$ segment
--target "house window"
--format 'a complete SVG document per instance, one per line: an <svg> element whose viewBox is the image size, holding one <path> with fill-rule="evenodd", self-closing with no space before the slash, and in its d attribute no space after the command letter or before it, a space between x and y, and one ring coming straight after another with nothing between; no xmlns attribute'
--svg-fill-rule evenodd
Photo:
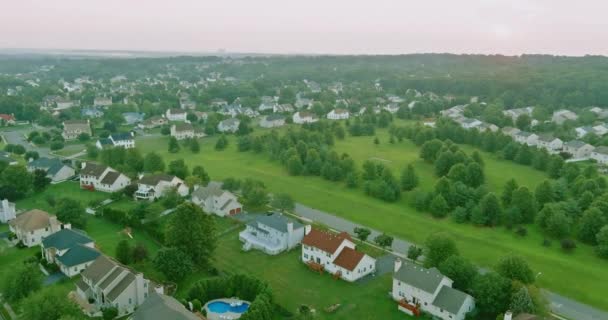
<svg viewBox="0 0 608 320"><path fill-rule="evenodd" d="M129 298L129 304L132 304L132 298Z"/></svg>
<svg viewBox="0 0 608 320"><path fill-rule="evenodd" d="M308 255L306 254L304 254L304 258L307 259L308 257Z"/></svg>

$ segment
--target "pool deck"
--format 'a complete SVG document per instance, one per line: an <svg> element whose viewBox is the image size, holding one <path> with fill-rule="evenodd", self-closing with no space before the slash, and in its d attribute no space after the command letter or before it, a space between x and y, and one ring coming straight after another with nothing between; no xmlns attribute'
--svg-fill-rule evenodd
<svg viewBox="0 0 608 320"><path fill-rule="evenodd" d="M250 302L235 298L220 298L222 299L217 299L209 301L203 306L207 314L207 320L224 320L239 319L242 315L242 313L237 313L228 311L224 313L218 313L210 311L207 307L210 303L217 302L224 302L229 304L241 302L246 303L250 305Z"/></svg>

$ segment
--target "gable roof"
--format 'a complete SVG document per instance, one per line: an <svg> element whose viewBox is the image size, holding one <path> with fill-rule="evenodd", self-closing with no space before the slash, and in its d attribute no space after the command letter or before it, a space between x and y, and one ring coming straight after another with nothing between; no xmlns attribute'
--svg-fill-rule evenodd
<svg viewBox="0 0 608 320"><path fill-rule="evenodd" d="M129 285L135 281L135 276L132 272L128 272L128 274L123 277L114 287L107 295L107 297L110 301L114 301L119 295L123 293L123 292Z"/></svg>
<svg viewBox="0 0 608 320"><path fill-rule="evenodd" d="M150 175L144 176L138 180L138 183L148 185L155 186L161 181L171 182L175 177L176 176L165 174L152 174L154 175Z"/></svg>
<svg viewBox="0 0 608 320"><path fill-rule="evenodd" d="M466 299L466 298L470 296L465 293L451 287L443 285L440 290L432 303L432 304L453 314L457 314L461 308Z"/></svg>
<svg viewBox="0 0 608 320"><path fill-rule="evenodd" d="M109 167L105 165L91 162L85 162L85 167L81 169L80 174L83 175L89 176L93 176L97 178L100 178L101 176Z"/></svg>
<svg viewBox="0 0 608 320"><path fill-rule="evenodd" d="M48 236L43 239L42 243L45 248L55 248L59 250L62 250L74 247L79 244L84 244L89 243L94 241L84 234L80 232L70 229L63 229Z"/></svg>
<svg viewBox="0 0 608 320"><path fill-rule="evenodd" d="M78 265L94 260L99 257L101 253L95 249L89 247L81 244L79 244L67 250L67 252L60 256L57 256L56 259L62 264L67 267L77 266Z"/></svg>
<svg viewBox="0 0 608 320"><path fill-rule="evenodd" d="M574 140L566 142L564 146L567 147L574 148L578 149L586 145L586 143L582 141L578 140Z"/></svg>
<svg viewBox="0 0 608 320"><path fill-rule="evenodd" d="M41 229L50 226L50 215L46 212L38 209L34 209L18 215L17 214L16 218L9 221L9 224L20 229L24 231L31 231Z"/></svg>
<svg viewBox="0 0 608 320"><path fill-rule="evenodd" d="M193 131L194 129L194 128L191 124L187 123L177 123L173 125L175 127L175 131Z"/></svg>
<svg viewBox="0 0 608 320"><path fill-rule="evenodd" d="M131 133L130 132L128 133L119 133L113 134L110 136L112 140L117 141L121 141L132 140L134 139Z"/></svg>
<svg viewBox="0 0 608 320"><path fill-rule="evenodd" d="M352 238L345 232L335 235L331 233L312 228L310 232L303 237L302 243L309 246L315 247L329 253L333 254L338 248L344 240L352 241Z"/></svg>
<svg viewBox="0 0 608 320"><path fill-rule="evenodd" d="M97 259L82 272L82 276L92 281L93 284L96 284L102 279L117 266L117 263L113 261L109 258L101 254Z"/></svg>
<svg viewBox="0 0 608 320"><path fill-rule="evenodd" d="M201 187L196 190L192 193L192 197L194 198L195 197L200 199L205 200L212 196L217 197L221 196L225 191L221 189L222 185L222 183L220 182L216 182L212 181L205 187Z"/></svg>
<svg viewBox="0 0 608 320"><path fill-rule="evenodd" d="M608 155L608 147L604 146L599 146L593 150L593 152L605 155Z"/></svg>
<svg viewBox="0 0 608 320"><path fill-rule="evenodd" d="M416 288L420 289L433 295L434 293L444 277L436 268L427 269L404 261L399 269L394 273L393 277L398 280Z"/></svg>
<svg viewBox="0 0 608 320"><path fill-rule="evenodd" d="M152 292L146 300L137 308L132 317L133 320L165 320L169 319L174 320L200 320L200 318L186 309L179 301L172 297Z"/></svg>
<svg viewBox="0 0 608 320"><path fill-rule="evenodd" d="M255 222L269 227L285 234L288 230L288 223L292 223L294 230L304 227L301 223L295 220L289 218L277 213L273 213L270 215L264 215L256 216Z"/></svg>
<svg viewBox="0 0 608 320"><path fill-rule="evenodd" d="M116 171L109 171L100 182L102 184L106 184L111 185L120 177L121 173Z"/></svg>
<svg viewBox="0 0 608 320"><path fill-rule="evenodd" d="M363 258L365 254L353 249L348 247L344 247L343 249L333 262L334 264L344 268L351 271L356 267Z"/></svg>

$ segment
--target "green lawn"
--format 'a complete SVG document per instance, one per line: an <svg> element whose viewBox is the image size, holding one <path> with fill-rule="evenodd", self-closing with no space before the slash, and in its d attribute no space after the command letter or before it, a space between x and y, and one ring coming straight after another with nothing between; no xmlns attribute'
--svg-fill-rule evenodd
<svg viewBox="0 0 608 320"><path fill-rule="evenodd" d="M221 237L214 258L216 267L223 272L248 274L268 282L272 288L275 299L277 303L291 312L295 312L300 305L305 304L316 310L318 315L315 319L372 319L411 319L407 315L397 310L396 303L391 300L388 295L392 285L390 273L363 284L350 283L340 280L335 280L327 273L321 275L310 270L299 260L300 248L275 256L270 256L258 251L242 252L242 244L238 239L238 229ZM183 281L186 285L180 289L178 295L182 296L187 293L188 285L205 276L196 274ZM328 314L322 309L337 303L342 305L334 314Z"/></svg>
<svg viewBox="0 0 608 320"><path fill-rule="evenodd" d="M178 154L169 154L166 150L168 137L137 139L138 146L144 153L154 151L161 153L167 163L176 159L184 159L190 167L200 164L204 166L214 180L219 180L228 177L244 178L249 177L264 181L271 192L288 192L300 203L332 213L416 243L422 243L431 233L446 232L452 235L463 255L481 266L488 267L495 265L500 257L512 252L524 256L536 271L542 272L539 281L540 285L561 294L595 306L608 310L608 300L604 299L605 285L608 281L608 262L595 257L590 246L580 244L573 254L562 253L556 240L551 248L542 247L542 235L534 228L530 228L527 238L521 238L502 228L480 228L469 225L456 224L448 219L438 220L413 209L406 201L407 195L395 203L387 203L364 195L362 189L350 190L341 183L330 182L317 177L295 177L287 175L286 171L279 163L268 161L268 156L237 152L234 138L230 138L230 145L225 151L214 151L215 137L201 139L201 153L194 154L184 149ZM422 180L422 189L430 189L436 181L432 166L418 160L418 148L408 142L389 144L387 132L379 130L378 135L381 141L379 146L374 145L371 137L348 138L337 142L336 150L349 153L360 165L363 160L375 157L391 161L386 163L396 170L413 161ZM487 182L490 190L500 192L506 180L514 177L519 183L533 188L546 177L543 173L524 166L497 159L482 152L486 165ZM462 147L468 152L474 148Z"/></svg>
<svg viewBox="0 0 608 320"><path fill-rule="evenodd" d="M47 199L50 197L56 200L63 198L72 198L80 201L84 207L87 207L91 201L99 202L104 200L110 198L110 194L102 192L98 192L85 190L79 187L79 182L75 181L67 181L61 183L48 186L44 191L31 195L26 198L17 201L16 205L18 210L40 209L53 213L50 205L48 204Z"/></svg>

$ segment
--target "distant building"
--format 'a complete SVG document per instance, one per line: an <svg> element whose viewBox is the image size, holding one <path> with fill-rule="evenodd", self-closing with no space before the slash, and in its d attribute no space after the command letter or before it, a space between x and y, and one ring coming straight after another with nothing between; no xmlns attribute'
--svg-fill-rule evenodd
<svg viewBox="0 0 608 320"><path fill-rule="evenodd" d="M37 170L42 170L46 172L46 176L51 180L51 183L57 183L61 182L66 181L71 178L75 175L75 170L71 166L64 163L60 160L56 158L51 158L41 157L37 159L30 161L27 165L27 169L29 172L33 172Z"/></svg>
<svg viewBox="0 0 608 320"><path fill-rule="evenodd" d="M81 116L87 118L98 118L103 117L104 113L104 112L96 107L93 107L89 108L85 108L81 109Z"/></svg>
<svg viewBox="0 0 608 320"><path fill-rule="evenodd" d="M125 121L128 125L131 125L139 123L144 121L145 113L132 112L128 112L122 114Z"/></svg>
<svg viewBox="0 0 608 320"><path fill-rule="evenodd" d="M109 135L108 138L100 139L96 142L97 149L103 149L109 147L121 147L127 149L135 148L135 141L132 131L127 133L118 133Z"/></svg>
<svg viewBox="0 0 608 320"><path fill-rule="evenodd" d="M179 109L168 109L165 114L167 120L172 121L177 121L186 122L187 120L187 113L185 110Z"/></svg>
<svg viewBox="0 0 608 320"><path fill-rule="evenodd" d="M345 109L334 109L327 114L327 119L334 120L340 120L349 119L350 113Z"/></svg>
<svg viewBox="0 0 608 320"><path fill-rule="evenodd" d="M112 97L100 96L94 98L94 106L107 107L112 105L113 104L112 99Z"/></svg>
<svg viewBox="0 0 608 320"><path fill-rule="evenodd" d="M91 190L96 190L113 193L121 190L131 184L131 179L123 174L106 165L89 162L83 162L79 175L81 188Z"/></svg>
<svg viewBox="0 0 608 320"><path fill-rule="evenodd" d="M141 128L142 129L151 129L162 126L168 124L168 120L162 117L156 116L157 117L152 117L144 121L137 126Z"/></svg>
<svg viewBox="0 0 608 320"><path fill-rule="evenodd" d="M231 118L221 121L218 125L218 131L223 132L229 132L233 133L237 131L239 127L241 121L235 118Z"/></svg>
<svg viewBox="0 0 608 320"><path fill-rule="evenodd" d="M280 127L284 125L286 120L284 116L278 115L269 115L267 116L263 116L260 121L260 126L264 128L269 128Z"/></svg>
<svg viewBox="0 0 608 320"><path fill-rule="evenodd" d="M575 140L564 143L563 148L563 152L570 154L575 159L588 159L594 149L594 147L582 141L578 140Z"/></svg>
<svg viewBox="0 0 608 320"><path fill-rule="evenodd" d="M531 117L534 110L534 107L530 106L528 107L511 109L503 111L504 115L511 118L514 123L519 117L523 115L527 115Z"/></svg>
<svg viewBox="0 0 608 320"><path fill-rule="evenodd" d="M590 158L596 161L600 164L604 165L608 164L608 147L602 146L595 148L590 154Z"/></svg>
<svg viewBox="0 0 608 320"><path fill-rule="evenodd" d="M16 208L14 203L10 202L6 199L5 199L0 202L0 223L6 223L16 217Z"/></svg>
<svg viewBox="0 0 608 320"><path fill-rule="evenodd" d="M181 140L189 138L199 138L205 136L204 132L198 128L194 128L191 124L187 123L179 123L171 126L171 136L176 138L177 140Z"/></svg>
<svg viewBox="0 0 608 320"><path fill-rule="evenodd" d="M561 125L562 124L566 121L569 120L576 120L578 117L575 113L569 110L563 109L561 110L555 111L552 116L552 122L554 122Z"/></svg>
<svg viewBox="0 0 608 320"><path fill-rule="evenodd" d="M78 138L82 134L86 134L90 136L92 135L90 125L88 120L67 120L63 122L63 131L62 135L65 140L74 140Z"/></svg>
<svg viewBox="0 0 608 320"><path fill-rule="evenodd" d="M242 205L234 194L221 188L221 183L215 182L211 182L206 186L197 188L192 194L192 202L200 206L206 213L214 214L221 217L238 214L242 211Z"/></svg>
<svg viewBox="0 0 608 320"><path fill-rule="evenodd" d="M63 229L71 229L71 224L64 224L55 217L42 210L34 209L18 215L13 219L9 221L10 231L14 233L19 241L28 247L38 246L44 238Z"/></svg>
<svg viewBox="0 0 608 320"><path fill-rule="evenodd" d="M147 175L142 177L136 181L138 188L135 194L135 199L148 200L152 201L153 200L162 197L169 190L173 188L182 196L187 196L189 192L189 188L182 179L172 175L162 174L154 174L152 175Z"/></svg>
<svg viewBox="0 0 608 320"><path fill-rule="evenodd" d="M318 120L317 116L311 113L302 111L298 111L300 112L296 112L293 116L293 123L297 124L312 123L317 122Z"/></svg>
<svg viewBox="0 0 608 320"><path fill-rule="evenodd" d="M10 114L0 114L0 125L14 125L16 122L14 115Z"/></svg>

